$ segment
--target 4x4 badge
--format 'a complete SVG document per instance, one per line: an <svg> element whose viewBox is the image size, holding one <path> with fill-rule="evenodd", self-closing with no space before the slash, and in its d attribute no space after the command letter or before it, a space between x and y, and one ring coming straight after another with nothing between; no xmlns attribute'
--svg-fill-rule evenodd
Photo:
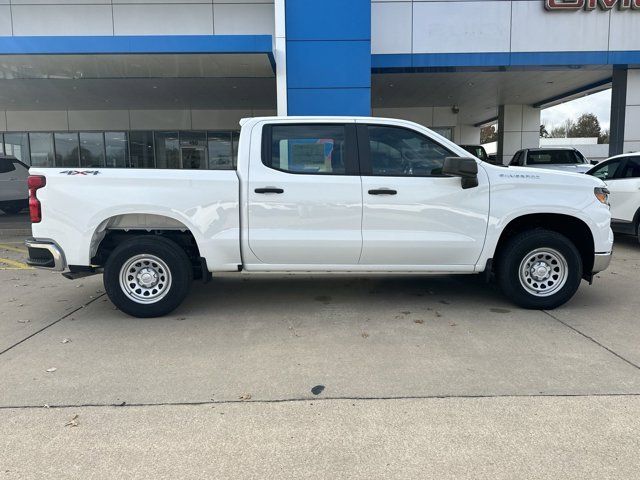
<svg viewBox="0 0 640 480"><path fill-rule="evenodd" d="M96 170L83 170L85 171L77 170L64 170L66 171L61 171L60 174L73 175L96 175L100 174L100 171Z"/></svg>

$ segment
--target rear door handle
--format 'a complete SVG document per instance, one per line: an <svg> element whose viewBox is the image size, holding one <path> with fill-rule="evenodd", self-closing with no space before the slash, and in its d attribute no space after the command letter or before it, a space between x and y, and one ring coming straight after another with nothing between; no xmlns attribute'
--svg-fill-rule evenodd
<svg viewBox="0 0 640 480"><path fill-rule="evenodd" d="M280 194L284 193L284 190L280 188L270 187L266 187L264 188L256 188L254 191L259 194L264 194L271 193Z"/></svg>
<svg viewBox="0 0 640 480"><path fill-rule="evenodd" d="M398 191L391 189L384 188L380 189L373 189L367 191L371 195L396 195Z"/></svg>

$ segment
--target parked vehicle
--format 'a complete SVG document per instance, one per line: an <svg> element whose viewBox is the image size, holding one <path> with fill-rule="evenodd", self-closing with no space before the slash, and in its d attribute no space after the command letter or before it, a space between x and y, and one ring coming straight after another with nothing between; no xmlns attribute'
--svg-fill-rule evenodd
<svg viewBox="0 0 640 480"><path fill-rule="evenodd" d="M612 217L612 228L615 232L636 235L640 241L640 152L620 155L609 158L586 173L605 181L610 192L610 202Z"/></svg>
<svg viewBox="0 0 640 480"><path fill-rule="evenodd" d="M467 152L483 161L488 162L489 158L485 149L482 145L460 145L460 147L467 151Z"/></svg>
<svg viewBox="0 0 640 480"><path fill-rule="evenodd" d="M28 206L28 192L27 188L28 166L13 157L0 154L0 209L7 214L16 214Z"/></svg>
<svg viewBox="0 0 640 480"><path fill-rule="evenodd" d="M68 279L103 272L106 292L117 307L133 316L150 317L169 313L183 301L193 278L207 279L218 272L275 273L344 272L430 274L494 274L506 295L521 307L551 309L571 299L583 278L589 281L610 262L613 238L605 184L597 178L535 169L493 166L465 156L468 152L425 127L403 120L342 117L268 117L242 120L236 171L173 170L32 168L29 183L33 238L27 241L30 265L62 271Z"/></svg>
<svg viewBox="0 0 640 480"><path fill-rule="evenodd" d="M590 163L576 148L566 147L547 147L543 148L532 148L519 150L513 157L509 164L512 166L521 166L550 169L576 173L586 173L596 162Z"/></svg>

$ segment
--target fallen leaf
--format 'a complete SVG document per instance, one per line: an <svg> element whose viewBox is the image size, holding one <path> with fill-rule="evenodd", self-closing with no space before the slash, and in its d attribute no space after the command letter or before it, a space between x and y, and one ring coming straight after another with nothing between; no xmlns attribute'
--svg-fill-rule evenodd
<svg viewBox="0 0 640 480"><path fill-rule="evenodd" d="M77 420L79 416L80 415L76 414L64 425L66 426L77 427L78 425L78 424Z"/></svg>
<svg viewBox="0 0 640 480"><path fill-rule="evenodd" d="M72 342L71 341L71 340L67 338L63 338L61 342L62 343L64 344Z"/></svg>
<svg viewBox="0 0 640 480"><path fill-rule="evenodd" d="M416 319L415 318L414 323L419 324L424 324L424 320L420 319Z"/></svg>
<svg viewBox="0 0 640 480"><path fill-rule="evenodd" d="M250 400L252 398L250 393L246 393L244 394L239 396L239 399L242 400Z"/></svg>

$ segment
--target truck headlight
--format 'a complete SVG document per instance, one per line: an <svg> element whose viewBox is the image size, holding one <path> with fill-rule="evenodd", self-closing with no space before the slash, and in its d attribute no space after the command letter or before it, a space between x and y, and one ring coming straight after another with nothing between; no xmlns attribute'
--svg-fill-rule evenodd
<svg viewBox="0 0 640 480"><path fill-rule="evenodd" d="M602 204L609 205L608 199L610 193L608 189L603 187L595 187L594 190L594 194L596 197Z"/></svg>

